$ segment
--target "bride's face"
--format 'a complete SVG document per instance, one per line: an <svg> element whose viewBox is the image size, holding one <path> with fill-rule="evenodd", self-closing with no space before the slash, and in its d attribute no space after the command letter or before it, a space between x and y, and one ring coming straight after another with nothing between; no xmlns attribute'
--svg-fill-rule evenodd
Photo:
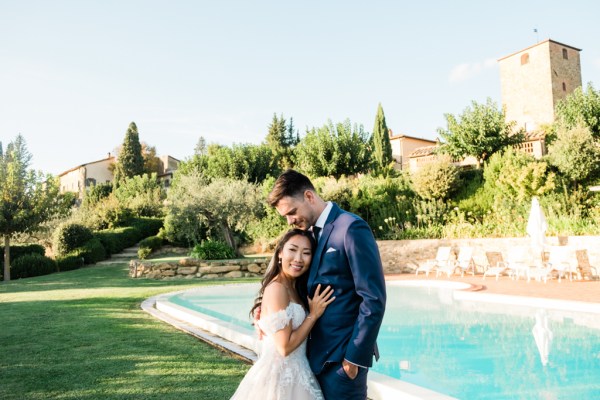
<svg viewBox="0 0 600 400"><path fill-rule="evenodd" d="M297 235L290 238L284 246L280 253L282 273L289 279L295 279L305 273L309 268L312 257L312 253L310 241L306 236Z"/></svg>

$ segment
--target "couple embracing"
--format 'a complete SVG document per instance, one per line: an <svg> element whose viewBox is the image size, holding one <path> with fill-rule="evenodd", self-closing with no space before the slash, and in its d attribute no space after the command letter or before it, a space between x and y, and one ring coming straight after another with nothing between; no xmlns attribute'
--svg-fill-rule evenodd
<svg viewBox="0 0 600 400"><path fill-rule="evenodd" d="M384 313L386 296L383 272L378 248L370 228L364 220L339 208L335 203L322 201L308 177L293 170L287 170L277 180L267 200L295 229L288 231L278 243L251 313L264 336L261 355L241 383L232 399L314 400L367 399L367 373L374 357L379 357L376 340Z"/></svg>

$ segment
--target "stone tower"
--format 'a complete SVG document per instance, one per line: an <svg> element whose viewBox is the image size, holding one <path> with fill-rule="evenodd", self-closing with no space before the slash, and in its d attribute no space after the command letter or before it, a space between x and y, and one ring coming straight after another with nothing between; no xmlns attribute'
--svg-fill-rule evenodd
<svg viewBox="0 0 600 400"><path fill-rule="evenodd" d="M523 127L529 132L537 130L544 124L548 124L554 121L556 104L577 88L582 85L580 59L580 49L548 39L525 49L499 59L502 104L506 108L506 121L517 121L517 127Z"/></svg>

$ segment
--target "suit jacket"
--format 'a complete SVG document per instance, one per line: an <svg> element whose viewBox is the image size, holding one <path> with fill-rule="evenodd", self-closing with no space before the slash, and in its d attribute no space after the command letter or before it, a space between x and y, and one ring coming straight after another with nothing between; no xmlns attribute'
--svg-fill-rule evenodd
<svg viewBox="0 0 600 400"><path fill-rule="evenodd" d="M320 282L322 290L329 285L333 287L336 298L327 308L310 333L307 352L311 368L315 374L319 374L327 362L340 362L344 359L361 366L372 367L373 354L378 357L376 340L384 314L386 297L384 276L378 248L371 230L367 223L359 217L341 209L334 203L332 209L324 226L313 258L308 276L307 290L311 298Z"/></svg>

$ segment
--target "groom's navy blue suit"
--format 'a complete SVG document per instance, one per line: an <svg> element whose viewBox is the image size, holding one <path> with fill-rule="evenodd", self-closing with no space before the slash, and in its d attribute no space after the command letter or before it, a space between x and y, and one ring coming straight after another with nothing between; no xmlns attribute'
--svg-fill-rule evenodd
<svg viewBox="0 0 600 400"><path fill-rule="evenodd" d="M317 376L327 400L337 398L351 398L343 384L359 384L363 379L366 397L366 368L359 368L359 374L353 383L341 368L341 363L344 359L358 366L371 367L374 354L378 358L376 340L384 313L386 297L384 277L378 248L370 228L366 222L357 216L341 209L334 203L322 230L309 272L307 288L311 298L320 283L322 289L329 285L334 289L335 300L331 303L311 331L308 343L308 357L311 368Z"/></svg>

